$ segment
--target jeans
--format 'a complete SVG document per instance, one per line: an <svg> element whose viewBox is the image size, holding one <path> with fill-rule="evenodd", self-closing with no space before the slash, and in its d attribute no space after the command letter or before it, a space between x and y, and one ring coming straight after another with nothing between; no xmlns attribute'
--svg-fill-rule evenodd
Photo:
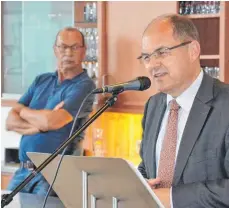
<svg viewBox="0 0 229 208"><path fill-rule="evenodd" d="M27 193L35 194L43 196L45 196L49 188L49 184L42 175L41 173L38 173L20 192ZM16 171L7 188L7 190L13 191L32 171L28 169L24 168L21 168ZM53 190L50 191L50 196L57 196Z"/></svg>

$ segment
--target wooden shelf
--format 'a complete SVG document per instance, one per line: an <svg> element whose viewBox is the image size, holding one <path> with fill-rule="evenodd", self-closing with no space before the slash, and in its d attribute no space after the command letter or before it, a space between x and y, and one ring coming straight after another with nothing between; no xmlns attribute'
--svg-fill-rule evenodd
<svg viewBox="0 0 229 208"><path fill-rule="evenodd" d="M183 15L185 16L192 19L203 19L206 18L204 19L211 18L219 18L220 16L220 14L218 13L216 14L197 14L187 15Z"/></svg>
<svg viewBox="0 0 229 208"><path fill-rule="evenodd" d="M97 58L96 60L83 60L83 62L93 62L91 63L95 62L94 63L99 61L97 60Z"/></svg>
<svg viewBox="0 0 229 208"><path fill-rule="evenodd" d="M88 28L97 28L97 23L95 22L76 22L74 23L75 27Z"/></svg>
<svg viewBox="0 0 229 208"><path fill-rule="evenodd" d="M206 59L204 60L209 59L220 59L220 55L200 55L200 58L201 60Z"/></svg>

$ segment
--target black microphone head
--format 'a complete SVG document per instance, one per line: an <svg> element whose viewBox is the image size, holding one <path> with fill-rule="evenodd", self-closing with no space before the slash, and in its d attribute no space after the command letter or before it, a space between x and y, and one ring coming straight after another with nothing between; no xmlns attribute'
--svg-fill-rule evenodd
<svg viewBox="0 0 229 208"><path fill-rule="evenodd" d="M136 78L140 81L140 86L139 90L143 91L144 90L148 89L151 85L151 82L149 78L144 76Z"/></svg>

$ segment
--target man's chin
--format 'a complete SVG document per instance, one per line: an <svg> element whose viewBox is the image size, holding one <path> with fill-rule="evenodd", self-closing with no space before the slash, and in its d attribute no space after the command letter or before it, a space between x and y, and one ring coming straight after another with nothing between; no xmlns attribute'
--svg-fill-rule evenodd
<svg viewBox="0 0 229 208"><path fill-rule="evenodd" d="M160 85L156 84L156 87L157 91L164 93L168 94L167 93L169 92L169 88L163 85Z"/></svg>
<svg viewBox="0 0 229 208"><path fill-rule="evenodd" d="M76 65L71 65L65 64L67 65L63 65L62 70L63 72L70 71L71 71L76 68Z"/></svg>

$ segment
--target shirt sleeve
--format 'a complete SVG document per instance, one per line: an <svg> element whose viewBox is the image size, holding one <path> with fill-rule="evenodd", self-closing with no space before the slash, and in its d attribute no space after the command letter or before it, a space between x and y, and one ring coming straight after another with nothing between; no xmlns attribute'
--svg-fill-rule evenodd
<svg viewBox="0 0 229 208"><path fill-rule="evenodd" d="M78 84L71 86L71 88L67 90L65 94L63 99L64 103L63 109L64 109L70 113L73 117L73 119L76 115L84 99L95 87L94 83L92 81L88 80L89 81L84 81ZM94 99L94 97L92 94L87 100L84 105L80 114L79 113L79 118L85 117L86 116L92 111L92 107Z"/></svg>
<svg viewBox="0 0 229 208"><path fill-rule="evenodd" d="M29 87L27 90L22 96L19 100L18 103L25 105L25 106L29 106L30 103L33 97L34 91L37 84L40 76L37 76L33 82Z"/></svg>

